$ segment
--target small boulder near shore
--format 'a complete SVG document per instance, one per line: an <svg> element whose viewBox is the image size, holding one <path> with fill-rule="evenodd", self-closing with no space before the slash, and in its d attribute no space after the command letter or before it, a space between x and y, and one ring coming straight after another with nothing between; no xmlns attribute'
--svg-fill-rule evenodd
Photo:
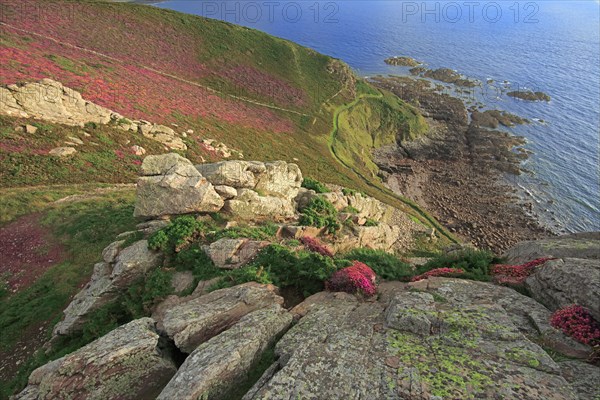
<svg viewBox="0 0 600 400"><path fill-rule="evenodd" d="M416 67L422 64L422 63L410 57L404 56L398 56L396 57L392 57L385 60L384 60L386 64L395 66Z"/></svg>

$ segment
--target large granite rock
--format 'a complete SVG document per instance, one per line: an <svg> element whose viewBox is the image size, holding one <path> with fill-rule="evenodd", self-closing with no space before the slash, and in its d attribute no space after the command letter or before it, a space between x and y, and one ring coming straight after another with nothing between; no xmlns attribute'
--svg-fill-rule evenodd
<svg viewBox="0 0 600 400"><path fill-rule="evenodd" d="M173 378L158 397L159 400L167 400L176 399L181 400L212 399L217 400L231 398L227 395L244 379L269 345L292 324L292 316L277 304L270 307L252 312L244 316L233 327L202 344L190 354Z"/></svg>
<svg viewBox="0 0 600 400"><path fill-rule="evenodd" d="M564 258L600 259L600 232L587 232L567 235L539 240L522 242L507 250L504 256L509 264L519 264L539 258L543 257Z"/></svg>
<svg viewBox="0 0 600 400"><path fill-rule="evenodd" d="M571 385L578 395L580 400L595 400L600 399L600 386L597 381L600 377L600 367L576 360L570 360L568 361L562 361L558 363L561 369L562 375Z"/></svg>
<svg viewBox="0 0 600 400"><path fill-rule="evenodd" d="M105 124L114 123L120 129L127 131L139 132L145 136L163 144L170 149L181 150L186 150L187 146L174 130L166 126L154 124L144 121L131 121L124 118L119 114L89 101L85 100L79 92L64 86L59 82L49 79L43 80L22 85L9 85L5 87L0 87L0 114L28 118L35 118L55 123L83 127L86 123Z"/></svg>
<svg viewBox="0 0 600 400"><path fill-rule="evenodd" d="M236 269L241 267L253 259L258 253L261 250L269 244L269 242L252 240L244 238L233 239L227 238L222 238L217 241L203 247L203 249L217 267L225 269Z"/></svg>
<svg viewBox="0 0 600 400"><path fill-rule="evenodd" d="M7 115L29 118L36 118L67 125L82 126L88 122L106 124L119 115L107 109L83 99L80 93L64 86L60 83L49 79L44 79L39 82L28 83L22 86L12 85L5 87L0 87L0 113Z"/></svg>
<svg viewBox="0 0 600 400"><path fill-rule="evenodd" d="M279 304L283 304L283 298L278 295L274 286L270 285L263 285L253 282L229 288L217 290L208 294L174 306L164 312L163 316L156 316L159 329L164 330L168 336L174 340L177 347L183 352L191 353L201 344L237 323L243 316L253 311Z"/></svg>
<svg viewBox="0 0 600 400"><path fill-rule="evenodd" d="M578 304L589 309L596 320L600 321L600 260L592 259L566 258L549 261L535 271L525 282L533 298L552 310L558 309L573 304Z"/></svg>
<svg viewBox="0 0 600 400"><path fill-rule="evenodd" d="M346 252L356 248L368 248L378 250L392 251L395 247L396 243L401 237L403 232L399 226L392 226L382 223L376 226L355 226L350 229L346 229L336 236L330 246L334 252Z"/></svg>
<svg viewBox="0 0 600 400"><path fill-rule="evenodd" d="M239 189L251 189L259 193L265 197L277 197L291 201L298 193L300 187L303 180L301 172L297 165L281 161L269 162L265 163L256 161L227 161L211 164L201 164L196 166L199 172L214 185L223 185Z"/></svg>
<svg viewBox="0 0 600 400"><path fill-rule="evenodd" d="M54 335L67 335L80 329L89 314L118 297L121 292L129 287L133 282L142 277L150 270L160 265L162 258L160 253L149 250L147 240L141 240L124 249L120 248L124 241L116 242L108 246L103 252L104 261L95 265L91 279L81 291L77 293L71 302L64 311L64 319L54 327Z"/></svg>
<svg viewBox="0 0 600 400"><path fill-rule="evenodd" d="M141 170L144 175L138 179L136 205L134 215L148 218L169 215L183 214L197 212L213 212L218 211L223 207L224 201L215 191L213 185L202 176L189 160L173 153L159 156L149 156L144 159Z"/></svg>
<svg viewBox="0 0 600 400"><path fill-rule="evenodd" d="M295 216L295 208L292 202L289 200L271 196L262 196L250 189L239 189L237 197L226 201L224 206L223 211L231 216L232 219L247 221L283 221L291 219Z"/></svg>
<svg viewBox="0 0 600 400"><path fill-rule="evenodd" d="M246 395L244 400L292 398L328 399L336 398L405 399L503 398L508 399L578 399L573 389L561 375L560 367L537 344L533 343L515 323L522 324L521 316L499 304L488 291L493 285L480 283L461 289L461 280L439 280L433 289L413 287L410 291L398 282L380 286L381 295L377 301L363 302L351 295L335 293L320 293L296 308L301 319L277 344L275 351L279 358Z"/></svg>
<svg viewBox="0 0 600 400"><path fill-rule="evenodd" d="M165 348L162 340L155 330L153 320L149 318L141 318L118 328L99 339L68 355L47 364L37 369L30 375L28 385L15 399L87 399L91 400L118 399L130 399L134 400L155 398L164 386L178 370Z"/></svg>

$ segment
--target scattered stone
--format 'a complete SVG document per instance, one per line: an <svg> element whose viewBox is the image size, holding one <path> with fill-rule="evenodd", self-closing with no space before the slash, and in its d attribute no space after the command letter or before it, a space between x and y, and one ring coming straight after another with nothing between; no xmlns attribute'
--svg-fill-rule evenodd
<svg viewBox="0 0 600 400"><path fill-rule="evenodd" d="M37 132L38 128L32 125L27 124L24 129L26 133L31 134L35 134Z"/></svg>
<svg viewBox="0 0 600 400"><path fill-rule="evenodd" d="M194 282L194 277L192 271L185 271L179 272L179 271L174 273L171 281L171 285L175 293L179 294L188 290L191 289Z"/></svg>
<svg viewBox="0 0 600 400"><path fill-rule="evenodd" d="M131 149L134 154L138 156L141 156L146 154L146 150L142 147L138 145L135 145L131 146Z"/></svg>
<svg viewBox="0 0 600 400"><path fill-rule="evenodd" d="M69 140L77 145L82 145L85 143L80 139L76 137L70 136L68 138Z"/></svg>
<svg viewBox="0 0 600 400"><path fill-rule="evenodd" d="M53 149L49 151L49 155L60 157L66 157L74 154L78 152L77 151L76 149L72 147L59 147Z"/></svg>
<svg viewBox="0 0 600 400"><path fill-rule="evenodd" d="M114 398L135 400L145 398L154 398L177 371L176 363L171 359L154 327L154 321L149 318L142 318L131 322L116 329L73 353L51 362L33 371L29 378L28 386L15 399L43 399L50 398L105 399Z"/></svg>

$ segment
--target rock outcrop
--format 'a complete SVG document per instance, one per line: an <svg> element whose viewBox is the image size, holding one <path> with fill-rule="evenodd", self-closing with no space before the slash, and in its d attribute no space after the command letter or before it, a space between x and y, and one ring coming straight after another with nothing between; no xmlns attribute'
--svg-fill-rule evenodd
<svg viewBox="0 0 600 400"><path fill-rule="evenodd" d="M379 301L361 302L354 296L342 294L318 294L319 299L303 309L303 317L276 345L275 352L279 358L243 399L290 398L331 399L336 398L401 399L464 398L494 398L500 396L506 399L577 399L576 395L560 373L560 368L539 346L528 339L513 322L508 312L501 306L479 296L485 296L485 291L473 290L463 292L469 296L467 303L452 300L452 287L440 286L441 292L448 295L446 302L436 301L440 294L411 292L395 283L383 289Z"/></svg>
<svg viewBox="0 0 600 400"><path fill-rule="evenodd" d="M504 256L511 264L517 264L544 257L556 258L547 262L536 270L525 282L533 298L552 310L574 304L578 304L588 309L596 319L600 321L600 256L600 232L590 232L573 234L533 241L522 242L507 251Z"/></svg>
<svg viewBox="0 0 600 400"><path fill-rule="evenodd" d="M162 258L161 254L148 249L148 244L147 240L141 240L124 249L120 248L124 241L116 242L108 246L103 252L103 261L95 265L91 279L86 285L74 298L64 311L64 319L54 327L54 335L67 335L80 329L89 314L104 305L117 298L120 292L128 288L133 282L142 277L146 273L160 264Z"/></svg>
<svg viewBox="0 0 600 400"><path fill-rule="evenodd" d="M243 316L253 311L275 305L283 305L283 298L276 293L276 288L270 285L261 285L255 282L251 282L231 288L222 289L174 306L165 311L163 316L156 316L160 330L164 330L167 335L174 340L176 346L183 352L191 353L201 344L237 323Z"/></svg>
<svg viewBox="0 0 600 400"><path fill-rule="evenodd" d="M292 315L278 305L267 308L261 309L250 313L241 318L233 327L202 344L190 354L173 378L158 397L159 400L168 400L175 399L182 400L209 399L213 400L229 399L228 395L246 376L269 345L292 324Z"/></svg>
<svg viewBox="0 0 600 400"><path fill-rule="evenodd" d="M547 307L554 310L574 304L578 304L588 309L596 320L600 321L600 260L591 260L571 258L567 258L548 261L535 271L526 281L526 285L530 291L533 298Z"/></svg>
<svg viewBox="0 0 600 400"><path fill-rule="evenodd" d="M600 259L600 232L589 232L566 235L538 240L521 242L507 250L504 255L508 263L513 264L520 264L534 259L543 257L562 258Z"/></svg>
<svg viewBox="0 0 600 400"><path fill-rule="evenodd" d="M33 82L22 85L9 85L5 87L0 87L0 114L25 118L33 118L73 126L83 126L89 123L106 125L110 123L123 130L141 134L158 142L173 150L186 150L187 147L180 136L171 128L141 120L130 120L115 112L84 99L80 93L63 85L59 82L49 79L44 79L38 82Z"/></svg>
<svg viewBox="0 0 600 400"><path fill-rule="evenodd" d="M212 164L202 164L195 166L201 174L219 190L225 201L223 211L233 218L244 221L285 220L293 218L296 211L294 200L298 193L303 179L301 172L297 165L280 161L263 163L255 161L226 161Z"/></svg>
<svg viewBox="0 0 600 400"><path fill-rule="evenodd" d="M218 211L224 206L224 201L217 193L212 184L201 175L191 162L175 153L165 155L155 156L149 156L144 159L141 169L143 176L138 179L136 205L134 215L149 218L171 215L184 214L198 212L213 212Z"/></svg>
<svg viewBox="0 0 600 400"><path fill-rule="evenodd" d="M269 242L252 240L244 238L235 239L223 238L215 242L202 248L217 267L225 269L236 269L241 267L253 259L258 253L261 250L269 244Z"/></svg>
<svg viewBox="0 0 600 400"><path fill-rule="evenodd" d="M97 340L68 355L47 364L37 369L30 375L28 385L16 398L21 400L48 399L52 398L101 400L110 399L129 399L133 400L155 398L164 386L177 371L177 366L171 358L161 338L155 330L153 319L143 318L131 322L114 330Z"/></svg>

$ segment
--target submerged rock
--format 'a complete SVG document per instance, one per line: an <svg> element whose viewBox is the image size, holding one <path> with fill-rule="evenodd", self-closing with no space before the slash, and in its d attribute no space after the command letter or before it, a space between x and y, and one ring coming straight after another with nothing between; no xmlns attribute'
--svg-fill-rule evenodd
<svg viewBox="0 0 600 400"><path fill-rule="evenodd" d="M512 91L507 93L508 96L519 99L529 101L544 101L548 102L551 100L550 96L542 92L535 92L527 90L522 91L518 90L516 91Z"/></svg>

